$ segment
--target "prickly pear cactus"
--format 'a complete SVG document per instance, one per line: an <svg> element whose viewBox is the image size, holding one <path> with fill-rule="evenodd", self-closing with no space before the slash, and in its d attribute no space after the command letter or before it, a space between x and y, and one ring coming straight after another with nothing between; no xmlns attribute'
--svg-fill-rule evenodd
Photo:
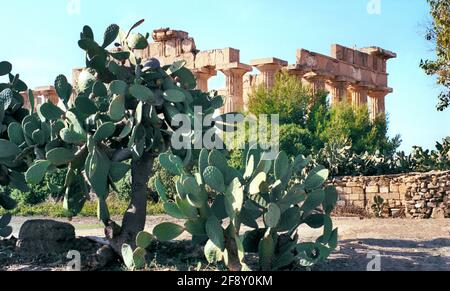
<svg viewBox="0 0 450 291"><path fill-rule="evenodd" d="M153 235L142 231L137 235L136 240L136 249L133 250L131 246L127 244L122 245L122 250L121 250L124 263L128 270L132 271L135 270L141 270L146 268L146 250L155 239Z"/></svg>
<svg viewBox="0 0 450 291"><path fill-rule="evenodd" d="M160 164L170 172L181 176L176 185L177 192L174 199L170 199L160 181L156 180L155 186L164 204L165 211L174 218L187 220L183 226L165 222L154 228L153 235L160 241L173 240L186 231L192 235L194 240L205 245L205 256L210 263L224 262L232 270L249 270L245 260L246 253L255 253L259 255L260 269L265 270L275 270L292 267L296 264L310 266L326 258L337 245L337 229L334 229L330 215L338 199L337 193L334 187L324 186L329 174L328 170L320 166L307 171L306 168L311 168L311 160L299 156L292 162L284 152L280 153L275 161L265 160L265 153L254 147L247 151L244 166L245 172L241 173L228 165L228 161L225 155L216 150L210 152L203 150L200 154L198 168L200 172L192 175L185 171L181 160L174 155L164 154L160 156ZM299 243L298 229L303 223L313 228L323 228L323 234L314 243ZM242 224L252 229L244 233L240 232ZM229 223L224 222L229 219Z"/></svg>
<svg viewBox="0 0 450 291"><path fill-rule="evenodd" d="M178 128L171 125L174 118L179 114L184 114L194 120L194 106L202 105L204 112L213 112L223 104L222 96L212 96L192 89L196 87L195 77L185 66L184 60L162 67L157 59L143 60L135 55L134 49L144 49L148 46L147 35L135 34L131 31L143 22L141 20L127 32L122 31L118 26L113 24L106 29L102 42L96 42L91 28L87 26L83 28L78 45L86 54L86 67L80 74L76 86L72 87L65 76L58 76L55 81L55 87L60 100L59 104L46 103L39 107L35 116L28 118L24 138L45 146L40 152L40 156L26 173L26 180L30 183L39 183L46 172L56 168L67 168L68 172L66 177L64 206L75 216L82 210L90 189L98 196L98 218L108 226L110 220L107 201L110 189L115 189L115 183L123 178L130 169L130 163L138 161L146 154L158 155L170 149L172 133ZM189 163L193 153L187 150L177 151L184 164ZM116 49L109 51L108 47L114 43Z"/></svg>
<svg viewBox="0 0 450 291"><path fill-rule="evenodd" d="M0 62L0 76L7 76L9 83L0 83L0 207L10 211L16 207L16 202L5 193L1 189L7 186L26 192L29 190L23 174L27 170L28 166L40 153L40 145L46 137L42 128L46 129L46 126L42 126L36 114L24 108L24 98L20 93L28 90L26 83L20 80L19 75L12 75L12 65L8 62ZM7 237L11 235L12 229L8 225L11 219L11 215L7 214L0 218L0 237ZM31 91L29 91L29 98L30 104L34 105L34 99Z"/></svg>

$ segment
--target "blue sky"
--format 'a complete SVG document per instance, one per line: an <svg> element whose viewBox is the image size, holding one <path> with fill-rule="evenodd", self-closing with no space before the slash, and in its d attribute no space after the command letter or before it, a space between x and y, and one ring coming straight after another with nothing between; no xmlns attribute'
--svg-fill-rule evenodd
<svg viewBox="0 0 450 291"><path fill-rule="evenodd" d="M426 0L380 0L380 13L369 13L367 6L371 0L276 0L193 0L189 1L181 0L161 1L149 0L109 1L65 0L17 0L3 3L2 14L0 60L7 60L13 63L14 68L31 87L52 84L55 77L62 72L70 77L72 68L83 66L83 54L76 44L83 24L89 24L100 39L107 25L115 22L126 29L142 17L147 20L138 31L149 32L156 28L167 27L188 31L196 40L197 47L201 50L228 47L240 48L242 62L247 63L252 59L273 56L295 63L296 48L303 48L329 55L331 44L336 43L351 47L379 46L397 53L399 58L389 61L390 85L396 91L387 97L386 105L390 122L390 135L401 134L403 140L402 149L408 151L414 144L433 149L435 142L450 134L450 110L440 113L435 110L439 89L432 78L426 76L418 66L421 58L433 57L432 47L422 37L424 30L422 26L429 18ZM224 79L218 78L211 81L211 85L220 87ZM71 10L67 8L70 2L75 3Z"/></svg>

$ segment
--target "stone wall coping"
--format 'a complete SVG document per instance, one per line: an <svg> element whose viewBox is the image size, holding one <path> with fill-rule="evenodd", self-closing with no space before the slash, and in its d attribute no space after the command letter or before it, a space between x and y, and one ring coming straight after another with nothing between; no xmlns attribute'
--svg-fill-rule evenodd
<svg viewBox="0 0 450 291"><path fill-rule="evenodd" d="M338 176L333 178L336 180L340 180L348 178L353 178L351 179L358 178L372 178L370 179L379 178L398 178L402 177L421 176L425 176L423 177L430 176L434 176L439 175L439 176L443 175L450 174L450 171L431 171L429 172L414 172L398 174L381 175L371 176L365 176L361 175L359 176Z"/></svg>

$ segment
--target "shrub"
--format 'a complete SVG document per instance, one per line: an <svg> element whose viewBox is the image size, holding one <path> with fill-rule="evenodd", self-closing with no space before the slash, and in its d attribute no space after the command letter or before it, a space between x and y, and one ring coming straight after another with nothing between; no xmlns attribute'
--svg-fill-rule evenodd
<svg viewBox="0 0 450 291"><path fill-rule="evenodd" d="M329 111L329 118L326 119L325 124L321 127L322 131L318 133L320 138L323 143L335 143L350 142L352 146L351 153L362 154L365 152L374 153L377 151L388 154L393 154L400 145L400 139L399 135L390 140L387 135L387 121L382 117L378 118L372 122L369 116L368 110L366 106L362 106L355 108L350 104L343 102L332 107Z"/></svg>
<svg viewBox="0 0 450 291"><path fill-rule="evenodd" d="M306 155L310 155L312 151L311 150L313 146L314 138L310 132L306 129L294 124L280 125L280 149L288 154L289 156L294 157L300 153L304 153Z"/></svg>
<svg viewBox="0 0 450 291"><path fill-rule="evenodd" d="M46 201L52 198L55 200L59 200L63 194L62 191L64 187L65 179L67 172L66 170L55 170L55 171L47 173L43 181L37 185L32 185L29 192L23 192L14 188L11 192L11 197L21 204L31 205L35 205Z"/></svg>
<svg viewBox="0 0 450 291"><path fill-rule="evenodd" d="M309 115L310 107L314 102L315 97L311 94L310 90L302 85L295 76L290 75L286 72L282 71L277 74L274 84L274 87L268 90L264 86L259 86L251 95L249 99L249 111L257 116L261 114L280 114L280 124L296 124L302 127L305 127L307 123Z"/></svg>

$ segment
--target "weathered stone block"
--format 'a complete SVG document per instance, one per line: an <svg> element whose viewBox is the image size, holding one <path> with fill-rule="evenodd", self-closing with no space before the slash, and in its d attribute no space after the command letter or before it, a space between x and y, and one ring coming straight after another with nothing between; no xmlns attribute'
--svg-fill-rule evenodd
<svg viewBox="0 0 450 291"><path fill-rule="evenodd" d="M359 194L350 194L350 200L355 201L361 200L360 199L360 198Z"/></svg>
<svg viewBox="0 0 450 291"><path fill-rule="evenodd" d="M207 51L203 51L199 52L196 56L195 65L196 68L211 66L217 66L224 65L235 62L239 62L240 54L239 50L231 48L227 48L223 49L220 49Z"/></svg>
<svg viewBox="0 0 450 291"><path fill-rule="evenodd" d="M373 186L368 186L366 189L366 193L379 193L379 186L375 186L377 185Z"/></svg>
<svg viewBox="0 0 450 291"><path fill-rule="evenodd" d="M389 187L387 186L381 186L379 190L380 193L385 194L389 193Z"/></svg>
<svg viewBox="0 0 450 291"><path fill-rule="evenodd" d="M391 184L390 187L390 192L398 193L399 191L399 186L394 184Z"/></svg>
<svg viewBox="0 0 450 291"><path fill-rule="evenodd" d="M364 194L364 189L361 187L352 187L352 193L355 194Z"/></svg>

